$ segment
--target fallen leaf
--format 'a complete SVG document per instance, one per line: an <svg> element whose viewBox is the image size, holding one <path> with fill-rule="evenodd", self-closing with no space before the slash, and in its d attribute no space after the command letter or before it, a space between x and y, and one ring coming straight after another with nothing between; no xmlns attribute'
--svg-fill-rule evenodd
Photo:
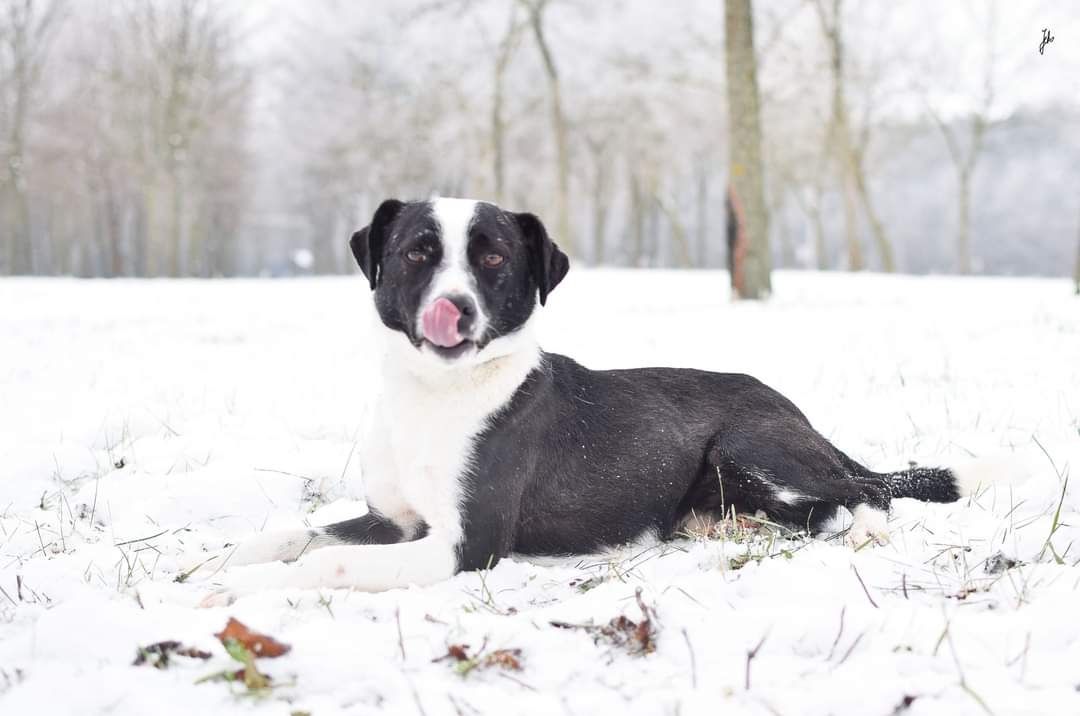
<svg viewBox="0 0 1080 716"><path fill-rule="evenodd" d="M173 640L167 640L144 646L138 647L136 657L132 665L136 666L147 664L158 669L168 668L171 656L181 656L205 660L211 658L211 654L193 647L185 647L181 642Z"/></svg>
<svg viewBox="0 0 1080 716"><path fill-rule="evenodd" d="M494 665L509 670L521 671L522 667L520 661L521 649L499 649L490 653L484 660L487 665Z"/></svg>
<svg viewBox="0 0 1080 716"><path fill-rule="evenodd" d="M271 658L278 657L290 651L291 646L284 644L269 636L251 630L245 625L234 618L230 617L225 628L215 635L224 645L228 646L227 641L232 640L240 644L255 657L262 657Z"/></svg>
<svg viewBox="0 0 1080 716"><path fill-rule="evenodd" d="M576 624L559 621L548 622L555 627L565 629L579 629L591 634L596 642L603 640L625 649L632 654L647 654L655 651L656 628L653 621L654 611L643 602L641 590L637 589L635 595L642 617L641 622L636 622L623 615L612 618L606 625L600 626L589 624Z"/></svg>
<svg viewBox="0 0 1080 716"><path fill-rule="evenodd" d="M475 669L480 668L498 667L507 670L521 671L522 667L520 661L521 649L498 649L486 654L483 645L475 656L468 656L468 645L460 644L448 645L447 654L432 660L437 662L449 659L454 661L454 669L463 676Z"/></svg>

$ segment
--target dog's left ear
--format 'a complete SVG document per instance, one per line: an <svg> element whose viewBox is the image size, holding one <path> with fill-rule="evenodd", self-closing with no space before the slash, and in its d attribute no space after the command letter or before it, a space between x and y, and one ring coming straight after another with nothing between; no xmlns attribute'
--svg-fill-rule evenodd
<svg viewBox="0 0 1080 716"><path fill-rule="evenodd" d="M548 294L562 281L569 269L569 261L567 256L550 238L544 226L538 217L530 213L517 213L513 215L524 236L529 252L530 269L538 287L540 305L545 305Z"/></svg>
<svg viewBox="0 0 1080 716"><path fill-rule="evenodd" d="M354 233L349 242L354 256L363 274L368 278L371 290L375 290L381 269L382 257L389 227L404 206L403 202L394 199L384 200L377 209L370 225Z"/></svg>

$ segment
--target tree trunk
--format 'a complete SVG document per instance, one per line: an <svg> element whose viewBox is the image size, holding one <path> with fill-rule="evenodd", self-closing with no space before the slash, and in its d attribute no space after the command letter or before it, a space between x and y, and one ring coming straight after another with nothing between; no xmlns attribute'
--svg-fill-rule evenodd
<svg viewBox="0 0 1080 716"><path fill-rule="evenodd" d="M708 206L709 178L706 168L703 166L698 168L697 194L696 199L697 209L696 224L697 262L700 269L708 266Z"/></svg>
<svg viewBox="0 0 1080 716"><path fill-rule="evenodd" d="M1080 296L1080 240L1078 240L1076 258L1073 277L1074 279L1074 287L1076 295ZM1080 235L1080 231L1078 231L1078 235Z"/></svg>
<svg viewBox="0 0 1080 716"><path fill-rule="evenodd" d="M630 257L630 266L635 267L641 267L644 250L644 239L645 235L643 203L640 182L636 172L632 170L629 177L631 200L631 240L632 253Z"/></svg>
<svg viewBox="0 0 1080 716"><path fill-rule="evenodd" d="M1080 296L1080 239L1077 242L1077 259L1076 266L1072 267L1072 283L1076 284L1076 292L1077 296Z"/></svg>
<svg viewBox="0 0 1080 716"><path fill-rule="evenodd" d="M816 266L819 271L824 271L828 269L828 258L826 249L825 234L825 230L820 208L818 205L815 209L812 215L815 243L815 248Z"/></svg>
<svg viewBox="0 0 1080 716"><path fill-rule="evenodd" d="M826 13L823 0L818 0L815 4L823 34L829 46L830 70L832 77L832 115L827 136L844 188L844 206L845 228L848 250L848 268L855 272L866 267L858 227L858 204L862 207L868 221L881 262L882 270L888 273L895 271L894 253L884 227L872 205L862 159L867 140L865 136L858 147L854 139L845 94L843 17L842 0L833 0L831 13Z"/></svg>
<svg viewBox="0 0 1080 716"><path fill-rule="evenodd" d="M686 229L675 206L670 205L658 194L655 198L656 205L668 220L673 251L673 257L677 266L681 268L689 268L692 264Z"/></svg>
<svg viewBox="0 0 1080 716"><path fill-rule="evenodd" d="M602 145L589 144L592 150L594 161L593 192L593 224L592 228L593 250L593 264L600 265L605 261L605 241L608 210L607 206L608 190L607 167Z"/></svg>
<svg viewBox="0 0 1080 716"><path fill-rule="evenodd" d="M864 212L868 220L881 262L882 271L886 273L893 273L895 269L895 258L891 243L886 235L884 227L873 206L869 193L864 173L862 169L862 164L857 155L854 159L854 176L856 189Z"/></svg>
<svg viewBox="0 0 1080 716"><path fill-rule="evenodd" d="M169 231L169 256L170 260L169 275L176 278L181 276L186 262L183 253L183 241L182 220L184 209L183 192L181 180L176 171L172 171L170 181L171 199L168 219Z"/></svg>
<svg viewBox="0 0 1080 716"><path fill-rule="evenodd" d="M492 135L494 192L497 204L505 203L506 194L505 177L505 137L506 123L504 114L505 108L505 100L504 83L506 70L512 57L520 31L515 8L511 8L508 28L497 49L493 73Z"/></svg>
<svg viewBox="0 0 1080 716"><path fill-rule="evenodd" d="M960 274L971 274L970 227L970 173L962 169L958 174L958 182L957 251L957 269Z"/></svg>
<svg viewBox="0 0 1080 716"><path fill-rule="evenodd" d="M549 87L552 126L556 152L557 222L556 227L557 241L567 253L574 255L575 243L571 231L569 217L569 164L567 123L562 109L561 84L553 55L545 37L543 23L543 13L547 6L548 0L536 0L528 6L531 26L536 44L541 56Z"/></svg>
<svg viewBox="0 0 1080 716"><path fill-rule="evenodd" d="M768 220L764 191L764 175L761 146L762 140L756 59L754 52L751 0L725 0L725 54L730 133L730 179L732 206L737 228L733 279L736 296L743 299L764 299L771 293L771 262L768 239Z"/></svg>
<svg viewBox="0 0 1080 716"><path fill-rule="evenodd" d="M848 271L860 271L864 269L864 263L859 235L857 208L857 194L850 176L844 176L843 189L845 233L848 252Z"/></svg>

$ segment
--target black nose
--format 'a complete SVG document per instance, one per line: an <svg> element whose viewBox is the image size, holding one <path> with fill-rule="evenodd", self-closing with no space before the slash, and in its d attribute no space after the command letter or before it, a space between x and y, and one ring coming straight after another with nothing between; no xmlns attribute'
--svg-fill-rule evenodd
<svg viewBox="0 0 1080 716"><path fill-rule="evenodd" d="M461 314L458 323L458 332L465 337L469 337L473 328L478 311L476 303L471 297L464 295L449 295L445 297L457 307Z"/></svg>

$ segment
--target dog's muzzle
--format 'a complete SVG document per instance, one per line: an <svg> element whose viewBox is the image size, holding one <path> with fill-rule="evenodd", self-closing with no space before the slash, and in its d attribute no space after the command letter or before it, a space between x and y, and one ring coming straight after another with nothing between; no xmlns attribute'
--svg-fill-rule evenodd
<svg viewBox="0 0 1080 716"><path fill-rule="evenodd" d="M423 338L437 348L447 349L456 348L470 339L474 327L477 311L476 303L467 296L452 295L438 298L425 309L421 317Z"/></svg>

